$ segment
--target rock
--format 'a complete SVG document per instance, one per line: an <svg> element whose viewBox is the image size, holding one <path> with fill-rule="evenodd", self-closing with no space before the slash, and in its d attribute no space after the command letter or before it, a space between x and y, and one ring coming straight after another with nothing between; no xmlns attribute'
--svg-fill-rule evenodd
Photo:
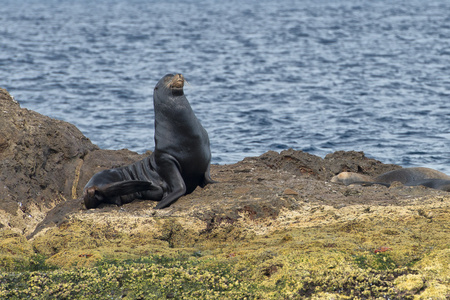
<svg viewBox="0 0 450 300"><path fill-rule="evenodd" d="M400 166L391 164L384 164L377 160L366 157L363 152L349 151L339 151L329 154L323 159L317 156L301 151L297 151L292 149L288 149L279 153L272 151L265 153L257 159L270 168L286 171L296 175L305 176L319 180L330 180L331 177L345 171L352 172L357 172L373 176L377 175L400 168Z"/></svg>
<svg viewBox="0 0 450 300"><path fill-rule="evenodd" d="M297 192L292 189L288 188L284 190L283 194L286 195L296 196L299 195L298 192Z"/></svg>
<svg viewBox="0 0 450 300"><path fill-rule="evenodd" d="M342 171L359 172L373 176L398 168L366 157L363 152L335 152L323 158L291 149L279 153L270 151L258 157L249 157L235 164L211 166L211 176L220 183L196 189L193 193L182 197L169 208L154 211L155 201L135 201L120 207L109 205L90 210L84 208L81 198L83 187L93 174L103 169L127 165L145 157L128 150L101 150L80 133L73 125L46 117L20 107L5 90L0 90L0 269L10 271L15 281L22 267L35 268L44 258L46 264L63 268L94 267L104 259L138 259L159 256L162 260L194 257L196 266L206 265L218 269L231 263L232 269L241 274L238 282L252 281L258 287L278 295L281 287L287 297L328 293L326 297L399 297L417 295L429 298L450 293L441 278L448 278L448 246L441 241L448 241L449 193L420 187L344 186L328 182L332 176ZM392 251L373 253L379 245L395 245ZM346 288L330 291L330 286L340 286ZM29 282L16 284L26 290ZM49 270L41 274L48 281ZM9 293L7 285L0 293ZM301 282L300 286L286 283Z"/></svg>
<svg viewBox="0 0 450 300"><path fill-rule="evenodd" d="M88 139L73 125L63 121L53 119L21 107L6 90L0 88L0 199L1 203L0 228L10 228L20 232L30 233L39 221L43 220L47 212L57 204L80 196L84 185L91 176L100 169L129 163L143 157L129 150L113 151L101 150Z"/></svg>
<svg viewBox="0 0 450 300"><path fill-rule="evenodd" d="M1 208L5 212L1 214L0 222L3 226L26 231L35 224L34 220L42 219L45 213L57 203L71 198L72 186L77 180L76 168L88 152L97 149L75 126L63 121L55 120L32 111L22 108L9 94L6 90L0 89L0 140L0 198L2 203Z"/></svg>
<svg viewBox="0 0 450 300"><path fill-rule="evenodd" d="M302 151L298 151L291 149L283 151L279 154L273 151L270 151L260 156L259 159L262 162L267 166L272 169L280 169L289 172L293 174L302 176L306 176L318 179L324 179L331 176L328 176L326 168L325 168L323 159L317 156L306 153Z"/></svg>
<svg viewBox="0 0 450 300"><path fill-rule="evenodd" d="M371 201L392 201L381 194L365 195L357 189L352 193L347 193L347 197L341 198L347 188L323 184L338 172L345 171L361 172L372 176L400 167L395 165L385 165L376 160L365 157L364 153L352 151L348 152L339 151L328 155L324 159L304 152L291 149L279 153L270 151L258 157L251 157L232 165L223 166L213 165L211 171L213 178L221 182L202 189L198 188L194 193L183 197L168 209L154 212L153 207L156 203L152 201L136 201L122 207L106 206L97 210L85 211L81 198L84 185L98 171L130 164L150 154L141 155L125 149L116 151L99 149L74 126L66 122L53 119L23 108L4 90L0 90L0 125L2 129L0 133L0 198L1 204L0 227L12 229L32 237L46 228L58 226L75 213L88 214L109 211L127 211L131 213L147 211L155 216L178 214L191 217L204 222L208 230L223 223L234 223L244 215L252 219L267 218L276 218L282 209L294 209L299 206L298 201L314 201L336 207L343 207L353 203L364 203L369 197ZM363 191L384 189L382 187L371 187ZM419 195L428 191L418 191ZM401 194L401 190L392 192ZM335 193L336 188L342 192Z"/></svg>
<svg viewBox="0 0 450 300"><path fill-rule="evenodd" d="M327 169L332 176L336 175L342 172L353 172L365 174L373 177L402 167L392 164L384 164L377 160L365 157L364 152L350 151L336 151L325 156L324 163Z"/></svg>

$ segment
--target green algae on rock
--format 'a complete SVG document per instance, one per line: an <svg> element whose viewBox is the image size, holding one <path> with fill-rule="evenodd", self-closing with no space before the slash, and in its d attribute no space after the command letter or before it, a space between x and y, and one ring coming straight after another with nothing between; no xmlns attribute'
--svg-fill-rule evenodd
<svg viewBox="0 0 450 300"><path fill-rule="evenodd" d="M62 226L50 228L39 234L30 242L38 253L50 255L47 264L62 267L58 272L74 273L81 272L95 272L100 264L105 271L111 269L118 278L126 278L127 285L111 287L118 298L126 295L136 297L145 289L144 299L155 299L163 295L189 299L211 295L225 299L239 299L245 297L261 299L298 298L375 299L380 297L432 299L444 299L450 292L448 265L450 261L447 229L450 223L448 202L450 198L440 196L409 200L407 204L386 206L358 205L340 208L309 205L292 210L282 210L276 218L254 219L252 215L244 214L232 223L226 222L207 230L206 221L200 221L188 213L177 217L153 214L150 209L133 213L120 212L121 208L105 211L98 211L99 217L84 213L76 213ZM128 277L130 263L139 262L144 270L155 272L154 261L159 261L158 276L135 281ZM95 280L102 289L113 283L99 283L110 280L106 272L94 276L102 276L103 280ZM432 222L417 210L433 211ZM389 246L390 251L376 252L383 246ZM188 284L186 279L200 281L194 284ZM194 292L199 288L208 292L204 294ZM76 287L67 287L72 293ZM239 281L242 285L229 285ZM169 278L174 284L167 285ZM87 287L82 293L89 294Z"/></svg>
<svg viewBox="0 0 450 300"><path fill-rule="evenodd" d="M212 175L219 183L194 191L165 210L154 210L155 201L136 201L120 207L106 206L88 211L83 208L80 197L82 188L92 174L99 170L128 164L144 156L127 150L111 151L98 149L72 125L51 119L21 108L4 90L0 90L1 109L12 114L3 114L0 123L6 125L0 135L0 180L5 187L0 192L0 298L19 299L158 299L162 298L187 299L386 299L445 299L450 297L450 194L421 187L343 186L330 183L331 177L342 171L360 172L372 176L399 168L365 157L362 152L335 152L323 158L290 149L279 153L270 151L258 157L247 158L235 164L210 166Z"/></svg>

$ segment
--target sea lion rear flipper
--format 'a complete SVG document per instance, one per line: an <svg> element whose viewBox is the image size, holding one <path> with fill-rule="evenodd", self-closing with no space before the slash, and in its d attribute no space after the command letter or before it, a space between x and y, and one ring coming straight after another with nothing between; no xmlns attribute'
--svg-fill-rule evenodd
<svg viewBox="0 0 450 300"><path fill-rule="evenodd" d="M86 208L89 209L98 207L101 203L105 202L114 204L118 205L122 205L121 201L120 196L140 192L152 190L157 190L161 188L159 186L155 186L153 182L147 181L131 181L124 181L116 182L100 186L92 186L85 188L84 195L83 197Z"/></svg>
<svg viewBox="0 0 450 300"><path fill-rule="evenodd" d="M202 189L203 188L208 184L210 184L219 183L219 182L212 179L210 173L210 167L209 164L207 170L204 175L203 182L199 185Z"/></svg>
<svg viewBox="0 0 450 300"><path fill-rule="evenodd" d="M430 188L436 189L449 192L450 190L450 180L442 179L436 179L432 178L434 179L428 179L415 181L413 182L409 182L404 185L409 186L424 186Z"/></svg>
<svg viewBox="0 0 450 300"><path fill-rule="evenodd" d="M132 180L126 181L117 182L105 185L98 188L98 191L106 197L110 197L123 195L150 190L159 189L159 187L154 185L153 182L147 181L143 181Z"/></svg>

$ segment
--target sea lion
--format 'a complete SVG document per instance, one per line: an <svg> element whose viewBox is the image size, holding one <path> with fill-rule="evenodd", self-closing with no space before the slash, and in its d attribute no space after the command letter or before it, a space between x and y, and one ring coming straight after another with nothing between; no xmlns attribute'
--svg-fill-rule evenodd
<svg viewBox="0 0 450 300"><path fill-rule="evenodd" d="M421 167L416 167L412 168L403 168L384 173L376 177L372 177L358 173L348 172L343 172L335 176L331 180L331 182L340 183L347 185L352 184L360 184L365 185L380 184L389 187L394 182L400 182L407 186L418 186L420 185L445 191L450 191L450 176L446 175L446 174L433 169Z"/></svg>
<svg viewBox="0 0 450 300"><path fill-rule="evenodd" d="M203 187L210 183L214 183L210 176L210 166L211 156L209 136L197 118L184 94L183 88L185 80L181 74L167 74L155 86L153 95L155 116L155 150L149 157L128 166L101 171L93 176L86 185L84 189L84 202L87 209L94 208L103 203L110 203L118 205L131 202L135 199L141 199L159 201L155 208L161 209L169 206L182 196L193 192L197 186Z"/></svg>

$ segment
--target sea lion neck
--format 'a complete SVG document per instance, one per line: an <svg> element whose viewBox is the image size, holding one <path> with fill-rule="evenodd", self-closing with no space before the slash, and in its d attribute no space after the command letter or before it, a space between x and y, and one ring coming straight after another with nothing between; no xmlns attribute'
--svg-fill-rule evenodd
<svg viewBox="0 0 450 300"><path fill-rule="evenodd" d="M171 89L172 95L173 96L177 97L179 96L183 96L184 94L184 90L181 88L173 88Z"/></svg>

